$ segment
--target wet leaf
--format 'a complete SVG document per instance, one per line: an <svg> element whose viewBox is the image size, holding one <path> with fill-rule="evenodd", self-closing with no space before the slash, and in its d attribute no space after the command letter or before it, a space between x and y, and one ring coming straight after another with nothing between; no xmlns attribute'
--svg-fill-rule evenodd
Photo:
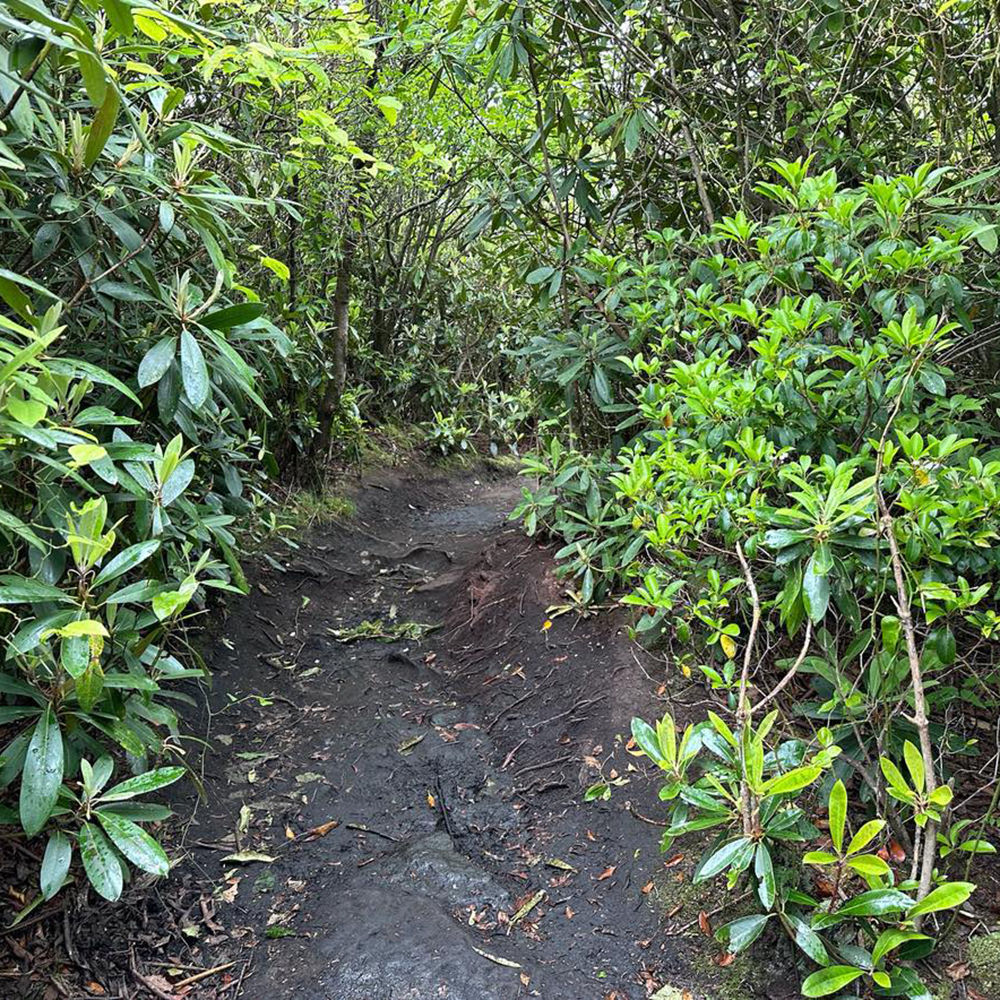
<svg viewBox="0 0 1000 1000"><path fill-rule="evenodd" d="M611 878L615 873L617 866L613 865L608 867L598 876L596 880L599 881L605 880Z"/></svg>
<svg viewBox="0 0 1000 1000"><path fill-rule="evenodd" d="M698 924L701 931L705 936L712 937L712 930L708 914L704 911L699 911Z"/></svg>

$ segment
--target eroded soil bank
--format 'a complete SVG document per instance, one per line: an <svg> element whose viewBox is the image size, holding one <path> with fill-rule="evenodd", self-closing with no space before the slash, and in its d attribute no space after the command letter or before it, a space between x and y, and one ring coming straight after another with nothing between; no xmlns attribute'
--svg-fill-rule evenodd
<svg viewBox="0 0 1000 1000"><path fill-rule="evenodd" d="M251 574L252 594L215 619L202 644L214 678L207 709L192 713L192 730L210 749L191 739L185 745L191 761L203 760L204 800L189 785L176 796L177 821L164 838L178 865L169 881L137 883L119 907L68 893L59 912L3 939L11 952L0 983L2 996L326 998L330 1000L497 1000L525 996L572 1000L720 996L693 965L711 962L712 946L703 938L692 947L678 931L696 932L700 902L686 881L698 856L659 854L657 781L625 747L632 714L655 715L665 694L652 664L641 661L614 613L587 618L551 610L566 601L549 553L506 521L520 489L515 477L482 469L447 477L422 470L365 477L351 524L320 527L272 562L261 561ZM600 776L625 779L609 802L584 803L583 791ZM773 985L766 996L798 995Z"/></svg>

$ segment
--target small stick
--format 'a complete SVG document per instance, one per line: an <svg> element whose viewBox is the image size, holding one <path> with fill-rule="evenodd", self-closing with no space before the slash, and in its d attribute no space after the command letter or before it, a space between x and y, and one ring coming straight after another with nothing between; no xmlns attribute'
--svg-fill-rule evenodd
<svg viewBox="0 0 1000 1000"><path fill-rule="evenodd" d="M364 824L356 823L345 823L346 828L375 835L397 843L401 842L400 838L394 836L372 828Z"/></svg>
<svg viewBox="0 0 1000 1000"><path fill-rule="evenodd" d="M185 987L236 965L236 960L217 966L188 977L171 985L176 990Z"/></svg>

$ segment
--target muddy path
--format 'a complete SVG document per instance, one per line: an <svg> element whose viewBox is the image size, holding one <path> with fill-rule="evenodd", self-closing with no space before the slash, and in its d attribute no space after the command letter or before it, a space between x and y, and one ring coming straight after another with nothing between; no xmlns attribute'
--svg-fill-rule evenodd
<svg viewBox="0 0 1000 1000"><path fill-rule="evenodd" d="M189 759L203 759L205 799L183 788L173 803L180 819L167 838L170 852L181 859L169 881L136 884L126 904L115 908L89 901L65 936L87 982L106 991L79 995L332 1000L500 1000L530 995L551 1000L639 1000L670 984L701 998L674 930L698 920L698 904L673 902L697 857L671 863L659 852L657 781L626 748L631 715L653 716L663 695L612 613L588 618L548 610L566 601L549 552L507 523L521 486L514 477L483 470L451 476L396 471L365 479L351 523L317 529L252 570L252 596L233 603L205 634L203 650L214 677L207 708L193 713ZM601 776L621 780L609 802L584 803L583 792Z"/></svg>

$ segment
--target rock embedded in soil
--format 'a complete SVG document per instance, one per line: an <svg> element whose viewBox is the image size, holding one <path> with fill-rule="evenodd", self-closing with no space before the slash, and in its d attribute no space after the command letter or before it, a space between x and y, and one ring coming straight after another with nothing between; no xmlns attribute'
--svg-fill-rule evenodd
<svg viewBox="0 0 1000 1000"><path fill-rule="evenodd" d="M474 906L479 908L489 904L496 910L510 907L511 901L508 893L485 872L456 851L446 831L440 830L404 846L383 858L370 869L373 878L401 890L428 896L447 910Z"/></svg>
<svg viewBox="0 0 1000 1000"><path fill-rule="evenodd" d="M519 994L519 969L500 965L472 949L474 944L500 958L497 946L482 946L437 903L426 897L392 889L365 887L343 891L332 908L329 924L307 945L298 944L296 960L271 964L264 973L256 995L279 997L306 996L314 1000L507 1000Z"/></svg>

